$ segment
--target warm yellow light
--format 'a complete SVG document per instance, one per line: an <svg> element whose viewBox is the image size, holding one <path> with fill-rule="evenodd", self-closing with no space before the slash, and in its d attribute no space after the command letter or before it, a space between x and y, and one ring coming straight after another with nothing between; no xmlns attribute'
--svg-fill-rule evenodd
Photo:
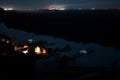
<svg viewBox="0 0 120 80"><path fill-rule="evenodd" d="M44 49L43 48L42 54L46 55L47 51Z"/></svg>
<svg viewBox="0 0 120 80"><path fill-rule="evenodd" d="M44 48L40 48L38 45L36 48L35 46L35 53L38 55L46 55L47 53L47 52Z"/></svg>
<svg viewBox="0 0 120 80"><path fill-rule="evenodd" d="M65 6L63 5L49 5L48 10L65 10Z"/></svg>
<svg viewBox="0 0 120 80"><path fill-rule="evenodd" d="M35 49L35 53L38 55L42 54L41 53L40 47L38 45Z"/></svg>
<svg viewBox="0 0 120 80"><path fill-rule="evenodd" d="M29 48L29 46L28 45L24 45L23 48Z"/></svg>

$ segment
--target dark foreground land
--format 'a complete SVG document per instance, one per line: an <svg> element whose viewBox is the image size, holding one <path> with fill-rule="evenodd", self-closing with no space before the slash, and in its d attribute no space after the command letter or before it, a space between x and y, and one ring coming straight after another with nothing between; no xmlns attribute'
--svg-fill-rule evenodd
<svg viewBox="0 0 120 80"><path fill-rule="evenodd" d="M4 21L8 27L10 27L23 30L25 31L32 32L39 34L43 34L50 35L57 37L62 37L68 40L72 40L74 41L87 43L92 42L117 48L120 48L119 36L120 16L120 11L118 10L79 10L81 11L76 10L58 11L51 11L43 10L39 12L20 12L12 11L4 13Z"/></svg>
<svg viewBox="0 0 120 80"><path fill-rule="evenodd" d="M97 43L102 45L114 47L120 49L119 29L118 29L120 25L120 11L118 10L97 10L93 11L89 10L78 11L74 10L69 10L67 11L43 11L35 13L20 12L12 11L8 12L4 12L1 17L2 17L2 21L9 27L22 30L29 32L33 32L39 34L43 34L50 35L56 37L61 37L65 39L74 41L87 43L92 42ZM56 64L52 63L46 63L42 65L38 71L34 70L36 60L38 60L33 56L23 56L19 55L15 56L8 56L8 57L0 55L0 78L4 80L7 79L7 80L16 79L23 79L44 80L93 80L119 80L120 70L119 66L113 64L113 66L109 68L101 67L91 67L71 66L67 66L64 62L60 64L58 64L55 72L51 72L49 71L54 71L54 66L56 66ZM49 68L52 67L53 67L53 68Z"/></svg>
<svg viewBox="0 0 120 80"><path fill-rule="evenodd" d="M13 56L15 57L11 56L0 56L0 79L3 80L1 79L5 80L18 79L33 79L34 73L33 69L34 71L34 65L31 64L33 64L32 61L29 61L27 60L30 58L28 58L24 56ZM32 60L32 57L31 59Z"/></svg>
<svg viewBox="0 0 120 80"><path fill-rule="evenodd" d="M120 69L115 67L110 68L100 67L85 67L71 66L73 67L60 65L59 66L54 73L54 68L48 69L50 67L54 67L54 65L50 65L52 64L50 62L48 67L47 63L45 66L44 64L44 69L42 66L42 69L41 69L36 72L35 73L33 65L28 64L28 62L26 63L24 59L24 61L20 61L24 58L20 57L22 59L19 59L15 58L17 59L12 58L12 59L9 58L9 64L4 64L4 65L2 64L0 68L1 68L0 71L0 79L8 80L15 79L22 79L39 80L50 80L48 79L57 80L92 80L90 79L95 80L119 80L120 78ZM14 61L10 61L12 60L16 60ZM53 72L49 72L51 71L53 70Z"/></svg>

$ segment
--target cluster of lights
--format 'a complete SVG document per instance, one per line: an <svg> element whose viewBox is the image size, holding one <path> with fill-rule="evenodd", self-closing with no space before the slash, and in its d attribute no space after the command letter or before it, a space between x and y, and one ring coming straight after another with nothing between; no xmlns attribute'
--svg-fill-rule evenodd
<svg viewBox="0 0 120 80"><path fill-rule="evenodd" d="M65 7L61 5L50 5L48 8L48 10L65 10Z"/></svg>
<svg viewBox="0 0 120 80"><path fill-rule="evenodd" d="M13 8L4 8L5 11L9 11L13 10Z"/></svg>
<svg viewBox="0 0 120 80"><path fill-rule="evenodd" d="M28 45L24 45L23 47L19 47L15 46L14 49L16 51L18 51L24 54L28 54L29 52L30 46ZM37 46L35 47L34 48L34 52L38 55L46 55L47 53L46 49L42 48L38 46Z"/></svg>
<svg viewBox="0 0 120 80"><path fill-rule="evenodd" d="M22 54L26 54L30 53L29 50L30 50L30 46L28 45L26 45L18 46L13 43L14 49L14 51L24 53ZM37 46L33 48L35 53L38 55L46 55L47 53L46 49L45 49L41 47ZM0 42L2 42L6 44L9 44L10 42L11 41L6 38L2 37L0 37ZM27 40L31 43L32 43L32 39ZM6 53L2 54L5 55L5 54Z"/></svg>

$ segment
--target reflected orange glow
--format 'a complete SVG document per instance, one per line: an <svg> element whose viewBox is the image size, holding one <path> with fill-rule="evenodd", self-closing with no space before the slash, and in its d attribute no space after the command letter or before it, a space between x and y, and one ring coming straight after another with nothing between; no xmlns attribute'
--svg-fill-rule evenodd
<svg viewBox="0 0 120 80"><path fill-rule="evenodd" d="M9 10L13 10L13 8L4 8L5 11Z"/></svg>
<svg viewBox="0 0 120 80"><path fill-rule="evenodd" d="M47 52L44 48L42 52L45 56Z"/></svg>

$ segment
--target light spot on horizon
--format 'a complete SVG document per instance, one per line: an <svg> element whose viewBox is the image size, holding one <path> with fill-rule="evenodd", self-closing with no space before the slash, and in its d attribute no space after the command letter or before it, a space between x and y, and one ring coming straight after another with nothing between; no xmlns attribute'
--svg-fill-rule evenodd
<svg viewBox="0 0 120 80"><path fill-rule="evenodd" d="M66 9L64 5L49 5L48 8L48 10L65 10Z"/></svg>
<svg viewBox="0 0 120 80"><path fill-rule="evenodd" d="M2 8L6 11L10 11L15 9L14 8Z"/></svg>

